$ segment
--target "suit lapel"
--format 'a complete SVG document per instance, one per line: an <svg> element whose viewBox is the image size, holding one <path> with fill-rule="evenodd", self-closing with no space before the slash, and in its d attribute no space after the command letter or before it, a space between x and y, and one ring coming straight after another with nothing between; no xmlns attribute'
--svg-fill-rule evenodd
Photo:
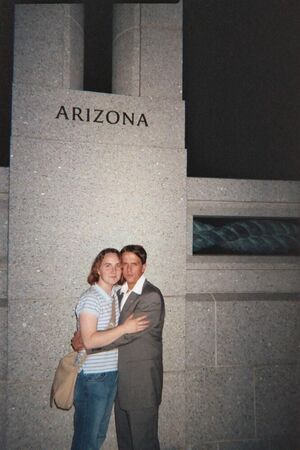
<svg viewBox="0 0 300 450"><path fill-rule="evenodd" d="M118 290L117 292L117 296L119 305L119 310L120 308L122 299L124 294L120 291L122 290Z"/></svg>
<svg viewBox="0 0 300 450"><path fill-rule="evenodd" d="M124 319L128 317L132 312L133 311L132 306L136 301L139 296L140 298L140 295L134 292L131 292L126 301L120 314L120 318L119 322L122 323Z"/></svg>

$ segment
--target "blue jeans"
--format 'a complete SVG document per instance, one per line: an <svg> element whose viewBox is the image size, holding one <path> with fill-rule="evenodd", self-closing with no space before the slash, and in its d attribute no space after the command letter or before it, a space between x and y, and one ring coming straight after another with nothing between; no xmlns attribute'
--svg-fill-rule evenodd
<svg viewBox="0 0 300 450"><path fill-rule="evenodd" d="M117 388L118 371L92 374L84 374L82 370L78 375L75 388L74 401L75 410L74 417L74 432L71 450L99 450L105 439Z"/></svg>

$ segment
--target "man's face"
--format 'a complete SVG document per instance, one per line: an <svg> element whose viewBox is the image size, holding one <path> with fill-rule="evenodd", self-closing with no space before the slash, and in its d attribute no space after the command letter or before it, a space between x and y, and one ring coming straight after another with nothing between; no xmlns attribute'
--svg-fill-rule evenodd
<svg viewBox="0 0 300 450"><path fill-rule="evenodd" d="M128 252L123 253L121 258L123 271L123 275L128 284L128 288L131 290L144 272L146 268L146 264L142 264L141 259L134 253Z"/></svg>

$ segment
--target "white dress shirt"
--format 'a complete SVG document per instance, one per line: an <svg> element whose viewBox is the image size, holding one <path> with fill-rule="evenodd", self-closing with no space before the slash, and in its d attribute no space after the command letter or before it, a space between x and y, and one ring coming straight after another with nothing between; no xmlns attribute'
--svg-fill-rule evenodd
<svg viewBox="0 0 300 450"><path fill-rule="evenodd" d="M141 295L144 283L146 280L146 279L143 273L142 275L138 280L134 286L131 290L128 290L128 286L127 282L124 283L121 288L120 291L123 295L121 302L120 309L121 312L131 292L135 292L136 294Z"/></svg>

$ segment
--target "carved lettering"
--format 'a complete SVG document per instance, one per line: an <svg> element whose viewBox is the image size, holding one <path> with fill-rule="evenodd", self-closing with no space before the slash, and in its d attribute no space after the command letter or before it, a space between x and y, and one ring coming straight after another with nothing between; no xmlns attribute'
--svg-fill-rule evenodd
<svg viewBox="0 0 300 450"><path fill-rule="evenodd" d="M109 124L113 124L114 125L118 123L120 118L120 116L118 112L116 111L108 111L106 114L106 119ZM112 121L111 117L113 116L111 115L115 115L115 121Z"/></svg>
<svg viewBox="0 0 300 450"><path fill-rule="evenodd" d="M140 123L144 123L145 126L148 127L148 125L145 115L142 113L137 123L137 126L140 126Z"/></svg>
<svg viewBox="0 0 300 450"><path fill-rule="evenodd" d="M64 106L61 106L58 112L58 113L55 118L57 119L61 116L59 115L63 115L67 121L68 120L69 120L67 113Z"/></svg>
<svg viewBox="0 0 300 450"><path fill-rule="evenodd" d="M90 122L102 124L106 123L112 125L116 125L120 124L122 125L139 126L143 125L148 128L148 123L145 114L143 113L138 116L133 112L121 112L113 110L106 111L101 109L82 108L77 106L73 106L68 109L65 105L61 105L55 118L55 119L59 119L63 118L66 120L70 120L74 121L78 120L81 122Z"/></svg>
<svg viewBox="0 0 300 450"><path fill-rule="evenodd" d="M72 112L73 112L72 116L72 120L76 120L76 118L77 116L80 121L84 121L84 120L81 116L82 111L81 108L77 107L73 107Z"/></svg>
<svg viewBox="0 0 300 450"><path fill-rule="evenodd" d="M103 114L103 110L94 109L94 112L97 113L98 113L94 119L93 122L98 123L103 123L103 120L100 120L101 115Z"/></svg>
<svg viewBox="0 0 300 450"><path fill-rule="evenodd" d="M125 118L126 119L131 123L129 124L134 125L134 113L131 113L131 119L129 116L126 112L123 112L123 125L127 125L126 124Z"/></svg>

